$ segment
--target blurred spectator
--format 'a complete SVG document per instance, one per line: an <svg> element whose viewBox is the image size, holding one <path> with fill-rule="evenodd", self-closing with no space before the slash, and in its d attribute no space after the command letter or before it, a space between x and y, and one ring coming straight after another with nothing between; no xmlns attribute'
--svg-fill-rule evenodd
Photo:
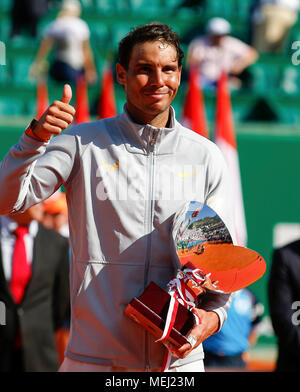
<svg viewBox="0 0 300 392"><path fill-rule="evenodd" d="M69 238L68 210L65 193L62 192L58 189L54 194L47 199L43 201L44 211L42 220L42 224L46 227L54 230L66 238ZM69 313L63 323L62 327L56 332L56 344L58 353L59 361L59 365L63 362L65 349L66 349L70 331L70 320ZM70 256L70 248L69 251L69 258Z"/></svg>
<svg viewBox="0 0 300 392"><path fill-rule="evenodd" d="M76 83L78 77L84 74L88 83L94 83L97 78L96 70L90 42L90 31L86 22L80 19L81 9L80 3L76 0L64 0L62 4L61 9L56 19L46 29L43 39L39 48L35 59L30 69L31 76L37 77L46 72L45 61L51 49L54 48L54 58L49 70L50 77L57 82L70 83Z"/></svg>
<svg viewBox="0 0 300 392"><path fill-rule="evenodd" d="M252 35L253 33L252 43L256 50L261 53L274 52L283 52L287 42L288 33L297 20L300 6L300 0L258 0L253 12L252 17Z"/></svg>
<svg viewBox="0 0 300 392"><path fill-rule="evenodd" d="M203 342L204 353L205 353L204 363L206 370L212 369L229 368L241 369L245 368L248 360L247 355L247 351L251 345L255 345L257 338L256 330L261 320L261 317L264 309L262 304L258 302L254 295L247 289L243 289L234 293L231 306L228 311L228 316L226 321L220 332L211 336Z"/></svg>
<svg viewBox="0 0 300 392"><path fill-rule="evenodd" d="M65 237L69 238L68 213L66 198L66 194L59 190L50 197L43 202L44 206L44 215L42 221L43 225L48 228L52 229L56 231Z"/></svg>
<svg viewBox="0 0 300 392"><path fill-rule="evenodd" d="M278 340L278 356L275 371L282 372L299 372L300 368L300 240L299 240L273 251L272 263L268 285L269 309L273 328Z"/></svg>
<svg viewBox="0 0 300 392"><path fill-rule="evenodd" d="M57 371L59 366L55 332L59 330L69 313L69 260L68 241L57 233L44 227L39 223L43 214L43 205L39 204L31 207L25 212L0 217L0 300L5 304L6 312L6 324L0 328L0 372L47 371Z"/></svg>
<svg viewBox="0 0 300 392"><path fill-rule="evenodd" d="M241 77L242 73L248 66L256 61L258 57L256 50L240 40L230 36L231 26L228 21L222 18L212 18L208 23L206 27L206 33L204 37L200 36L193 39L189 45L186 65L188 69L193 66L199 67L202 87L214 87L223 71L229 73L229 82L231 88L240 88L242 84Z"/></svg>
<svg viewBox="0 0 300 392"><path fill-rule="evenodd" d="M48 7L47 0L14 0L12 5L11 14L11 20L12 24L11 31L11 38L13 39L19 36L24 33L29 33L32 37L36 37L37 33L37 28L38 22L41 16L46 13Z"/></svg>

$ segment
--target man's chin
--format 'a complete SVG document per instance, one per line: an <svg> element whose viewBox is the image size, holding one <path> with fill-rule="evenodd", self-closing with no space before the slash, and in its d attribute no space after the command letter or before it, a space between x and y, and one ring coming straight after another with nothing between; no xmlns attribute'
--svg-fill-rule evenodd
<svg viewBox="0 0 300 392"><path fill-rule="evenodd" d="M147 106L148 110L148 111L152 111L154 115L154 113L159 114L164 112L169 109L171 103L167 103L159 101L156 102L149 103Z"/></svg>
<svg viewBox="0 0 300 392"><path fill-rule="evenodd" d="M144 105L137 107L138 106L132 107L128 107L127 105L127 110L128 110L131 116L136 122L141 123L147 122L165 113L169 113L170 104L153 103L151 104L148 103Z"/></svg>
<svg viewBox="0 0 300 392"><path fill-rule="evenodd" d="M156 117L162 115L164 113L169 111L169 106L162 108L155 107L149 108L148 113L149 114L153 117Z"/></svg>

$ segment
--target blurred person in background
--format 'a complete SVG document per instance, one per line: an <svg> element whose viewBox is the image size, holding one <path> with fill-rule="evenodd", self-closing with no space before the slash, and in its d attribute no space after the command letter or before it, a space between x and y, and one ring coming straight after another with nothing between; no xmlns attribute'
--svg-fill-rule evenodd
<svg viewBox="0 0 300 392"><path fill-rule="evenodd" d="M297 21L300 7L300 0L257 0L252 15L252 44L259 53L282 53L287 45L288 34Z"/></svg>
<svg viewBox="0 0 300 392"><path fill-rule="evenodd" d="M61 9L55 21L48 25L34 61L29 72L32 77L38 77L45 73L47 69L46 59L51 49L54 49L54 58L49 69L49 74L52 79L57 82L68 83L76 83L78 77L84 75L88 83L92 84L98 79L91 47L90 42L90 31L86 22L80 19L81 9L80 3L76 0L64 0L61 5Z"/></svg>
<svg viewBox="0 0 300 392"><path fill-rule="evenodd" d="M6 324L0 328L0 372L18 372L57 371L59 365L55 334L61 327L69 312L69 247L66 239L54 231L44 227L40 223L43 216L43 205L40 203L29 208L23 213L16 213L5 216L0 216L0 299L6 306Z"/></svg>
<svg viewBox="0 0 300 392"><path fill-rule="evenodd" d="M43 202L44 206L44 213L42 221L43 225L48 228L52 229L56 231L65 237L69 238L68 213L68 211L65 192L64 193L59 190L50 197Z"/></svg>
<svg viewBox="0 0 300 392"><path fill-rule="evenodd" d="M275 371L280 372L299 372L300 368L300 240L299 240L274 250L272 257L272 262L268 286L268 295L270 315L274 331L277 338L278 350L278 354Z"/></svg>
<svg viewBox="0 0 300 392"><path fill-rule="evenodd" d="M37 28L40 17L46 13L48 9L48 0L14 0L12 5L11 12L11 38L15 39L25 33L29 35L34 38L37 36Z"/></svg>
<svg viewBox="0 0 300 392"><path fill-rule="evenodd" d="M43 201L44 212L42 220L42 224L46 227L54 230L69 240L68 210L65 193L57 190L54 194L47 199ZM59 360L59 366L63 361L64 357L64 353L66 348L69 337L70 331L70 314L68 313L66 318L63 322L62 326L56 333L56 342ZM71 258L70 252L69 248L69 255Z"/></svg>
<svg viewBox="0 0 300 392"><path fill-rule="evenodd" d="M204 363L206 370L213 370L217 371L221 369L229 370L229 369L245 369L249 358L247 350L256 343L258 337L257 328L260 322L264 307L248 289L243 289L234 293L231 305L228 311L227 319L221 331L211 336L203 342L204 351L205 355L204 359Z"/></svg>
<svg viewBox="0 0 300 392"><path fill-rule="evenodd" d="M253 48L240 40L229 35L231 31L231 26L229 22L222 18L217 17L210 19L206 27L206 32L205 36L200 36L193 39L189 44L186 64L187 68L198 67L200 72L201 84L203 88L211 87L215 87L218 80L224 70L229 76L230 87L237 89L242 86L242 74L245 69L256 61L258 57L257 51Z"/></svg>

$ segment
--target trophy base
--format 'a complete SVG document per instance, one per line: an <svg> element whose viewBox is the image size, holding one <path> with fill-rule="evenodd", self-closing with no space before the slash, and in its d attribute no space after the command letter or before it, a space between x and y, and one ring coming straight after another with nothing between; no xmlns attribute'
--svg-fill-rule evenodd
<svg viewBox="0 0 300 392"><path fill-rule="evenodd" d="M157 339L161 337L163 333L166 319L171 298L169 294L153 282L151 282L139 298L133 298L124 311L127 316L136 322L141 325ZM195 320L193 313L179 303L175 321L173 328L167 340L175 346L179 347L188 342L186 336L194 325Z"/></svg>

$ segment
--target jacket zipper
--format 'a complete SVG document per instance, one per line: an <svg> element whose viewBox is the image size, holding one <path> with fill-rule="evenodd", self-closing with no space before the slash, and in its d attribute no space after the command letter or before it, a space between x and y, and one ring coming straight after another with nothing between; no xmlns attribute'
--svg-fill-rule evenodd
<svg viewBox="0 0 300 392"><path fill-rule="evenodd" d="M152 230L153 215L154 199L153 201L154 179L154 156L155 158L154 152L158 134L158 130L153 130L152 133L151 139L149 143L149 156L150 160L149 177L148 206L147 211L148 231L147 229L148 235L147 250L145 270L144 277L144 290L146 287L148 282L148 278L149 270L151 259L151 248L152 238L151 234ZM149 347L148 338L148 331L145 334L145 347L146 367L146 371L150 371Z"/></svg>
<svg viewBox="0 0 300 392"><path fill-rule="evenodd" d="M145 270L144 279L144 289L146 288L148 277L149 268L151 256L151 236L150 234L152 230L153 214L153 206L154 202L153 198L154 178L154 156L155 146L157 139L158 131L153 129L151 139L149 143L149 155L150 159L149 178L148 202L147 215L147 220L148 224L147 231L149 235L148 237L147 250Z"/></svg>

